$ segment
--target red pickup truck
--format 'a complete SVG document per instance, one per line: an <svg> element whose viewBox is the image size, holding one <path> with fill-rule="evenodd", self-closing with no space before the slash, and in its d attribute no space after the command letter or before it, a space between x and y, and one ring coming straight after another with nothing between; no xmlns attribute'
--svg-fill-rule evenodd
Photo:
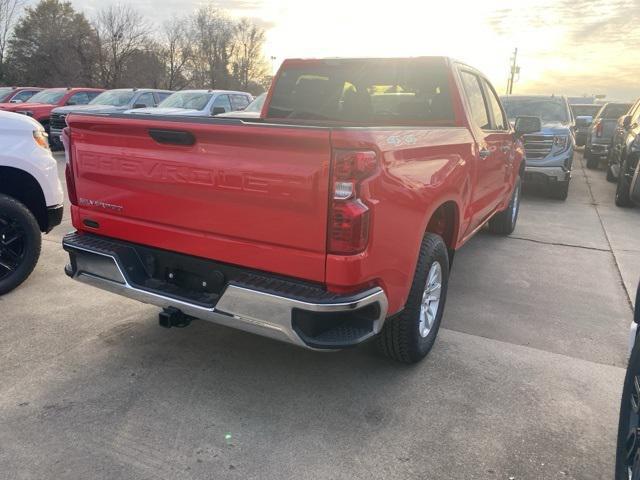
<svg viewBox="0 0 640 480"><path fill-rule="evenodd" d="M47 134L49 131L49 120L52 110L57 107L68 105L82 105L87 104L103 91L103 89L87 88L52 88L39 91L22 103L0 103L0 110L10 111L27 115L35 119L43 125Z"/></svg>
<svg viewBox="0 0 640 480"><path fill-rule="evenodd" d="M404 362L417 362L430 351L440 326L454 252L487 222L494 233L510 234L517 220L524 153L517 135L539 130L539 118L522 117L511 127L493 87L479 71L448 58L285 60L273 83L259 119L168 117L111 114L103 115L71 114L64 135L68 157L67 182L75 230L62 241L71 258L65 273L77 280L164 308L159 321L164 326L184 326L195 317L318 350L333 350L354 346L375 336L385 354Z"/></svg>

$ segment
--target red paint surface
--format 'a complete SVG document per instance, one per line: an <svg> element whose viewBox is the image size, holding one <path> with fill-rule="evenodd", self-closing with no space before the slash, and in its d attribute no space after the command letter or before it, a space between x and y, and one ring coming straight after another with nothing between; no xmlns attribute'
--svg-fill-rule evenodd
<svg viewBox="0 0 640 480"><path fill-rule="evenodd" d="M415 268L420 243L433 212L446 202L453 202L457 211L452 248L459 248L493 213L506 207L524 154L512 132L487 133L469 125L466 102L460 93L453 65L451 79L457 123L455 127L432 127L342 128L236 123L177 122L155 117L145 119L72 115L68 117L71 133L71 150L79 205L71 206L74 228L87 231L81 220L88 218L100 223L97 234L322 283L330 290L346 292L377 284L387 292L390 315L404 306ZM333 149L353 149L377 152L378 172L360 185L360 197L371 211L369 239L365 252L347 256L327 254L327 222L330 199L330 169ZM161 145L150 137L149 128L189 132L196 138L193 146ZM479 160L478 151L484 147L497 151L489 159Z"/></svg>

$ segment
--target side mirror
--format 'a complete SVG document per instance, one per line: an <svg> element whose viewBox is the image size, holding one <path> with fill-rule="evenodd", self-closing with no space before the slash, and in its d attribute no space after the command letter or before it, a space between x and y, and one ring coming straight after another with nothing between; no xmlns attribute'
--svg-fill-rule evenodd
<svg viewBox="0 0 640 480"><path fill-rule="evenodd" d="M23 103L23 100L19 99L13 99L9 101L11 102L9 103L16 104Z"/></svg>
<svg viewBox="0 0 640 480"><path fill-rule="evenodd" d="M212 111L212 114L214 115L223 114L221 113L226 113L226 111L224 107L214 107Z"/></svg>
<svg viewBox="0 0 640 480"><path fill-rule="evenodd" d="M576 118L576 126L579 127L587 127L591 125L593 120L593 117L589 116L579 116L577 117Z"/></svg>
<svg viewBox="0 0 640 480"><path fill-rule="evenodd" d="M518 116L515 120L515 132L517 136L521 136L527 134L535 133L541 131L542 127L541 121L539 117L531 116Z"/></svg>
<svg viewBox="0 0 640 480"><path fill-rule="evenodd" d="M136 109L147 108L147 105L143 104L134 104L133 107L133 109Z"/></svg>
<svg viewBox="0 0 640 480"><path fill-rule="evenodd" d="M630 189L630 197L633 203L640 206L640 160L636 167L634 175L632 181Z"/></svg>
<svg viewBox="0 0 640 480"><path fill-rule="evenodd" d="M631 117L630 115L626 115L623 119L623 123L622 124L624 129L629 129L631 125Z"/></svg>

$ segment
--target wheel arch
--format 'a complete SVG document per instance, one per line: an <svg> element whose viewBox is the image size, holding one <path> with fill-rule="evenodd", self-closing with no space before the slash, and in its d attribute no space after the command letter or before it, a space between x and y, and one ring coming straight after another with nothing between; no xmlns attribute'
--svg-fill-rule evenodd
<svg viewBox="0 0 640 480"><path fill-rule="evenodd" d="M447 200L440 204L431 214L426 224L424 234L430 233L434 233L441 236L447 247L449 254L450 265L452 264L457 244L457 240L459 235L460 223L460 210L458 204L453 200Z"/></svg>
<svg viewBox="0 0 640 480"><path fill-rule="evenodd" d="M42 232L46 231L48 222L47 215L47 208L44 193L38 181L32 175L25 171L14 167L4 166L0 166L0 193L10 196L21 202L29 209L36 219Z"/></svg>

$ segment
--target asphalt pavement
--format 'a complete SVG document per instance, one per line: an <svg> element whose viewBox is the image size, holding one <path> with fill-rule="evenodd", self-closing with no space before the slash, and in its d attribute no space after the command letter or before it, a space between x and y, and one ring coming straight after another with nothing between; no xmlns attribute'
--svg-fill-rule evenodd
<svg viewBox="0 0 640 480"><path fill-rule="evenodd" d="M431 355L416 366L399 365L377 355L370 346L332 354L320 354L200 321L185 329L164 330L157 326L157 309L70 281L62 271L67 258L59 242L71 226L68 218L44 240L41 260L30 280L0 301L0 477L10 479L549 479L612 479L616 428L633 294L640 276L640 210L620 209L613 204L614 185L606 183L603 172L586 171L578 158L568 200L564 203L530 191L524 196L518 227L509 239L481 232L456 254L443 326ZM63 158L59 156L61 179Z"/></svg>

